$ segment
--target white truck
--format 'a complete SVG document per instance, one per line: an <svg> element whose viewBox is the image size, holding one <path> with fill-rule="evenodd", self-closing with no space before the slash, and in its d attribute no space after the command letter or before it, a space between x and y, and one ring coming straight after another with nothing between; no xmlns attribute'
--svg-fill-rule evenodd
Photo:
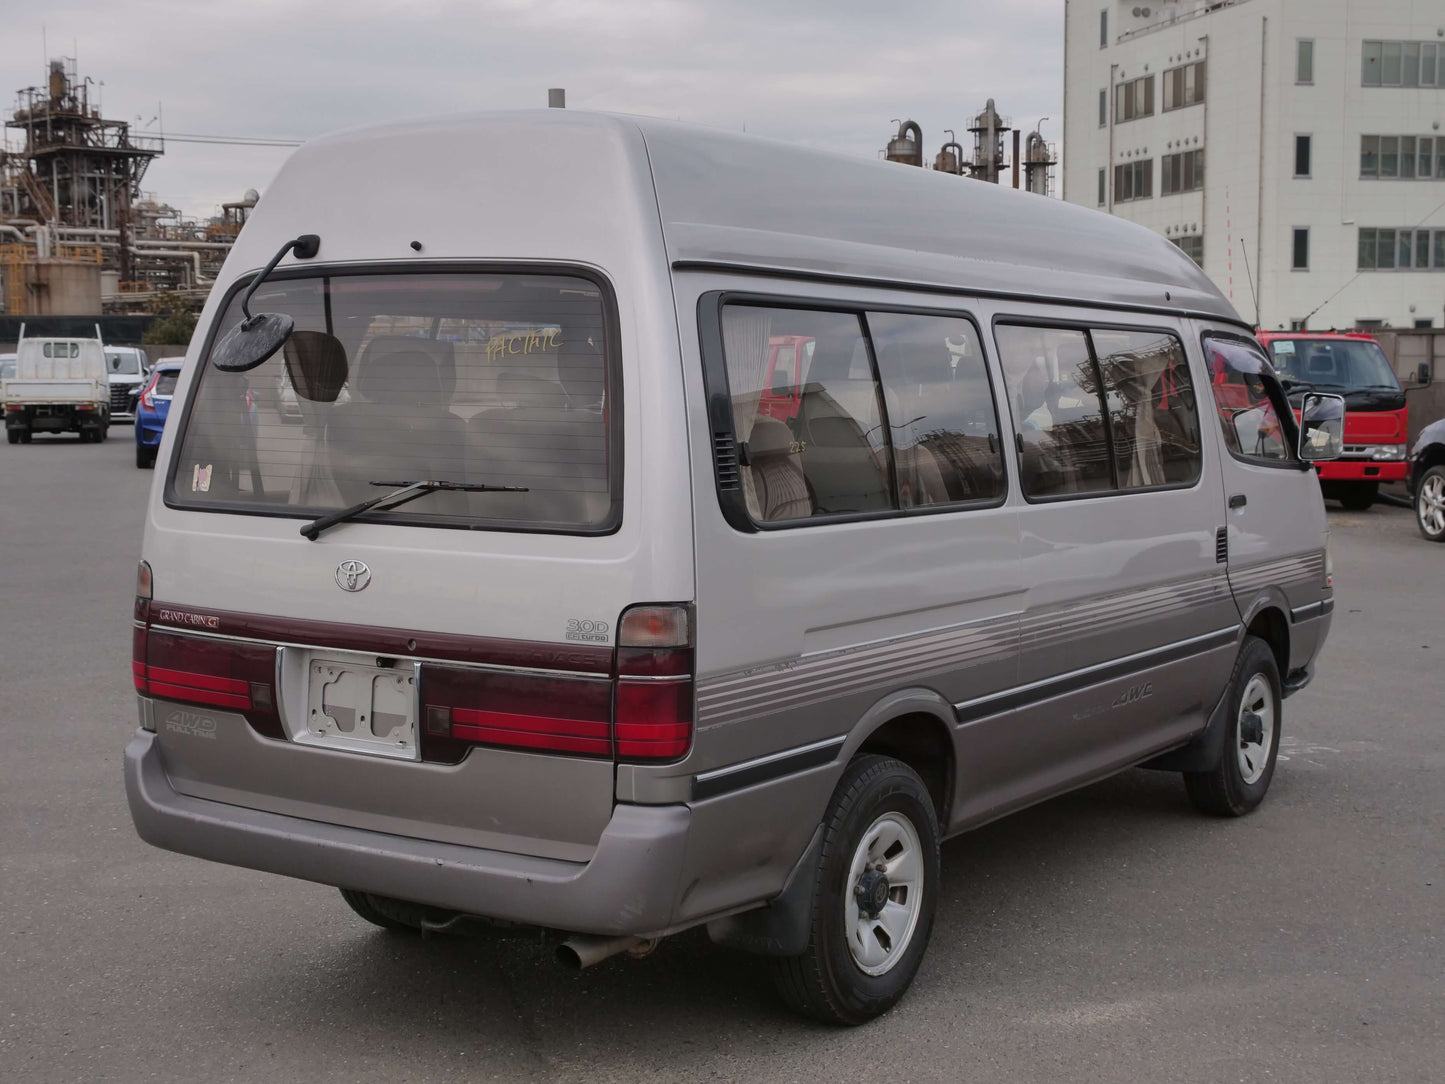
<svg viewBox="0 0 1445 1084"><path fill-rule="evenodd" d="M58 337L26 338L22 324L14 376L0 380L0 404L3 408L8 443L29 443L34 432L77 432L82 442L104 441L110 421L110 396L105 351L98 328L95 338Z"/></svg>

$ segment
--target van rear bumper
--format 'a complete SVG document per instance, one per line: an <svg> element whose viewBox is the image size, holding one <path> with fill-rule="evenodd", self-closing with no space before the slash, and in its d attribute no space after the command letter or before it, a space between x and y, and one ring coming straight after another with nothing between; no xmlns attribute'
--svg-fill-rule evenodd
<svg viewBox="0 0 1445 1084"><path fill-rule="evenodd" d="M138 730L125 749L124 772L128 803L138 834L149 844L175 852L325 884L369 892L457 911L573 932L616 935L661 933L670 927L692 814L686 805L617 805L590 861L578 863L410 838L315 821L181 795L170 784L154 734Z"/></svg>

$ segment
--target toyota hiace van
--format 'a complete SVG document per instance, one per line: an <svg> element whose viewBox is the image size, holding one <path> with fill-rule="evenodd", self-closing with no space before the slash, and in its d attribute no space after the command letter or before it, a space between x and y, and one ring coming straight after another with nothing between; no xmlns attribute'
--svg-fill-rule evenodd
<svg viewBox="0 0 1445 1084"><path fill-rule="evenodd" d="M562 957L582 966L691 927L771 960L786 1001L817 1018L856 1025L892 1006L918 971L939 901L939 840L1137 764L1176 771L1203 812L1238 817L1261 802L1276 766L1284 698L1308 682L1333 609L1324 512L1312 462L1339 453L1342 403L1311 395L1299 424L1250 328L1182 251L1145 228L1068 204L958 177L669 123L557 111L491 115L345 133L308 143L290 159L242 232L206 305L179 382L149 504L134 616L134 674L141 725L125 751L126 788L138 833L160 848L335 886L360 916L386 928L443 929L462 916L556 930Z"/></svg>

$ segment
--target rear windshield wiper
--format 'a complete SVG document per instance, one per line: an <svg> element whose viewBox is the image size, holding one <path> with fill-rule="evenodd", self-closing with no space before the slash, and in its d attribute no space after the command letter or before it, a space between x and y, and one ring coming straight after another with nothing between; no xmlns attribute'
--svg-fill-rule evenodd
<svg viewBox="0 0 1445 1084"><path fill-rule="evenodd" d="M323 531L381 505L385 505L384 511L389 511L433 491L490 492L528 492L528 487L459 482L440 480L420 480L416 481L374 481L368 484L380 487L388 487L391 491L318 518L307 523L300 528L300 535L314 542Z"/></svg>

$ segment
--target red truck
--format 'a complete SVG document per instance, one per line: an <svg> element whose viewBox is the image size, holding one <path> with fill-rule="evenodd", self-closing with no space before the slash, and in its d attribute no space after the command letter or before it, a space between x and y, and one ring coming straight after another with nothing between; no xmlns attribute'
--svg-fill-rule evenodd
<svg viewBox="0 0 1445 1084"><path fill-rule="evenodd" d="M1377 341L1364 333L1262 332L1258 334L1298 413L1300 399L1310 390L1342 395L1346 402L1343 457L1317 465L1324 497L1339 500L1346 509L1364 510L1375 501L1380 483L1405 480L1407 468L1407 411L1405 394Z"/></svg>

